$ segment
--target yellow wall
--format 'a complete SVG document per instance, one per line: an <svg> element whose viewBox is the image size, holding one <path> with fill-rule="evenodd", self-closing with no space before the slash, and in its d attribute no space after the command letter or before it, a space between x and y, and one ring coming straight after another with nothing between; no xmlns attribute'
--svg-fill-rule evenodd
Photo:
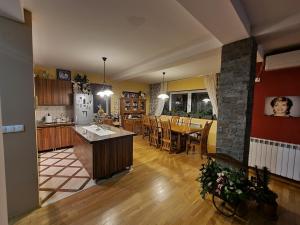
<svg viewBox="0 0 300 225"><path fill-rule="evenodd" d="M202 89L206 89L204 82L203 77L200 76L178 80L172 81L167 82L167 91L169 92L178 91L197 90ZM211 152L215 152L216 150L216 141L217 125L217 121L214 121L211 127L208 138L208 151ZM192 123L196 124L200 124L203 126L207 120L205 119L198 119L192 118Z"/></svg>
<svg viewBox="0 0 300 225"><path fill-rule="evenodd" d="M112 97L111 108L111 112L114 113L116 112L115 104L119 105L119 99L123 91L128 91L137 92L141 91L145 93L146 93L146 100L147 98L146 106L146 110L148 114L149 112L149 104L150 100L149 95L149 89L150 89L148 84L135 82L131 81L112 81L108 79L107 83L112 85L112 89L114 93ZM71 71L72 78L74 78L78 73L82 74L86 74L88 78L90 83L102 83L103 81L103 75L98 74L90 73L75 71ZM56 68L49 68L38 65L35 65L34 69L34 73L41 76L45 71L49 74L49 78L52 79L56 79Z"/></svg>
<svg viewBox="0 0 300 225"><path fill-rule="evenodd" d="M168 92L177 91L190 90L205 89L204 80L203 82L203 77L197 76L199 77L195 77L183 79L172 81L167 82L167 90Z"/></svg>

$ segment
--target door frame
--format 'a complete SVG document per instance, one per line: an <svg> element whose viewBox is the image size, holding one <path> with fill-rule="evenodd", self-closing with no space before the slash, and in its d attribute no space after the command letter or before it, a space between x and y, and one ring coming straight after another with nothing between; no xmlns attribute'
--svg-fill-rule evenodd
<svg viewBox="0 0 300 225"><path fill-rule="evenodd" d="M5 167L4 152L3 137L3 133L1 128L0 131L0 191L1 189L0 196L0 224L7 225L8 225L8 220L7 201L6 184ZM1 95L0 97L0 127L2 128L2 120L1 101Z"/></svg>

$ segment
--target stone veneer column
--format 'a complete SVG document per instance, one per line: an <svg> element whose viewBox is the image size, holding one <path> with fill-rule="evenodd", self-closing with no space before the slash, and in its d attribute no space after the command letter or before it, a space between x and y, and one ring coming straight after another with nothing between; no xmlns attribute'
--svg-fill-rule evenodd
<svg viewBox="0 0 300 225"><path fill-rule="evenodd" d="M157 84L150 84L150 110L149 114L152 115L154 115L157 107L158 102L158 98L157 98L160 92L161 84L159 83L155 83Z"/></svg>
<svg viewBox="0 0 300 225"><path fill-rule="evenodd" d="M253 93L255 80L256 66L256 60L257 46L254 38L249 38L232 43L223 46L222 51L221 74L219 80L218 92L219 96L218 109L217 145L217 153L224 153L233 157L244 163L246 165L248 164L249 146L251 126L252 111Z"/></svg>

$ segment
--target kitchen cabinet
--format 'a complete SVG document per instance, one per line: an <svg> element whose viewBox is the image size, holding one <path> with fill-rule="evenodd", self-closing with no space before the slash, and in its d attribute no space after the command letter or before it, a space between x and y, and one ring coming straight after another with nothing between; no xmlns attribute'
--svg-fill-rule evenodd
<svg viewBox="0 0 300 225"><path fill-rule="evenodd" d="M141 134L142 130L142 119L140 118L127 118L123 117L123 128L128 131L132 132L136 134Z"/></svg>
<svg viewBox="0 0 300 225"><path fill-rule="evenodd" d="M61 137L61 147L72 146L74 145L74 129L70 126L62 126L60 127Z"/></svg>
<svg viewBox="0 0 300 225"><path fill-rule="evenodd" d="M141 117L146 114L146 99L145 99L140 96L138 96L138 93L129 93L134 96L132 97L121 97L120 100L120 112L122 119L122 125L124 128L126 130L139 134L141 133L142 124L141 121ZM124 96L128 96L127 94L123 92ZM132 119L130 117L131 115Z"/></svg>
<svg viewBox="0 0 300 225"><path fill-rule="evenodd" d="M72 91L72 85L71 81L57 80L47 79L35 78L35 94L37 98L37 104L40 106L62 105L72 105L73 100Z"/></svg>
<svg viewBox="0 0 300 225"><path fill-rule="evenodd" d="M120 97L120 111L121 115L130 114L145 114L146 110L146 100L139 97L137 98L129 97L131 98L126 97L122 97L121 99Z"/></svg>
<svg viewBox="0 0 300 225"><path fill-rule="evenodd" d="M72 146L74 145L74 131L72 127L73 126L53 126L51 127L47 127L37 128L37 142L38 150L39 152L58 148L62 148Z"/></svg>
<svg viewBox="0 0 300 225"><path fill-rule="evenodd" d="M55 133L56 128L54 127L48 127L46 128L38 128L37 131L37 136L38 150L41 151L45 150L54 149L56 145L56 131Z"/></svg>

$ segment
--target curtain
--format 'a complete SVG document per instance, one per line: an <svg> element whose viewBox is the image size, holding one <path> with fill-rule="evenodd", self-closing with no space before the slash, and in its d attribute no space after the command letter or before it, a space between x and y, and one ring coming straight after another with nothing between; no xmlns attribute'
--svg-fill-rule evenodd
<svg viewBox="0 0 300 225"><path fill-rule="evenodd" d="M208 95L211 101L213 112L214 116L215 114L217 118L218 117L218 113L217 96L217 78L216 74L212 74L210 75L204 76L204 83L206 87L206 89L208 93Z"/></svg>
<svg viewBox="0 0 300 225"><path fill-rule="evenodd" d="M162 114L165 102L165 100L160 99L159 100L158 95L165 90L163 90L163 85L160 83L156 83L158 84L151 84L150 87L150 115L160 116Z"/></svg>
<svg viewBox="0 0 300 225"><path fill-rule="evenodd" d="M156 96L157 100L157 104L155 112L155 116L161 116L162 113L164 108L165 102L166 100L165 99L161 99L157 98L157 97L160 93L166 93L167 87L167 83L166 81L165 85L162 82L160 85L160 91L157 96ZM165 86L165 90L164 91L164 86Z"/></svg>

